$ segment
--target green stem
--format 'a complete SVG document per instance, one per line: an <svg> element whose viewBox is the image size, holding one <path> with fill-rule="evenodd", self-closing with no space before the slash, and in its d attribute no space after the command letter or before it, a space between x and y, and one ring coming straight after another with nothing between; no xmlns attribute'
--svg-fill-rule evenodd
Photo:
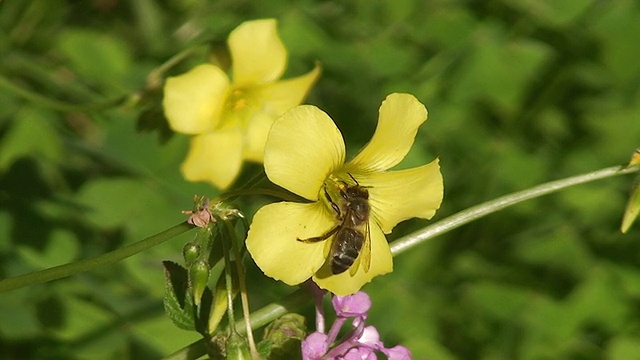
<svg viewBox="0 0 640 360"><path fill-rule="evenodd" d="M128 96L122 96L102 102L93 104L77 105L51 99L25 89L14 84L2 75L0 75L0 87L39 105L60 111L73 112L96 111L107 109L123 103L125 102Z"/></svg>
<svg viewBox="0 0 640 360"><path fill-rule="evenodd" d="M640 169L638 166L633 167L615 166L600 170L579 175L555 181L548 182L532 188L500 197L496 199L466 209L422 229L407 235L396 240L390 245L392 253L395 256L404 252L436 236L449 231L482 217L498 211L515 204L534 198L538 197L572 186L610 177L636 172Z"/></svg>
<svg viewBox="0 0 640 360"><path fill-rule="evenodd" d="M266 325L275 319L283 315L307 304L311 297L308 290L301 288L278 301L270 304L252 313L251 318L251 328L255 329ZM206 350L203 339L201 339L165 357L165 360L188 360L197 359L206 354ZM236 325L239 329L239 333L243 333L242 324L240 320Z"/></svg>
<svg viewBox="0 0 640 360"><path fill-rule="evenodd" d="M237 239L234 227L231 221L225 220L225 225L230 235L231 241L231 245L235 259L236 269L238 276L238 281L242 307L244 323L250 350L253 358L258 359L259 357L252 331L251 332L250 313L248 295L246 284L246 272L242 263L242 257L238 248L238 239Z"/></svg>
<svg viewBox="0 0 640 360"><path fill-rule="evenodd" d="M112 264L169 240L193 228L193 226L184 222L162 232L130 245L96 257L54 267L35 272L17 276L0 281L0 293L9 291L36 284L58 279L93 269L102 266Z"/></svg>
<svg viewBox="0 0 640 360"><path fill-rule="evenodd" d="M187 58L200 51L206 47L202 45L197 45L186 49L173 56L159 66L155 68L151 71L147 77L147 88L154 88L159 87L163 83L164 79L164 74L170 69Z"/></svg>
<svg viewBox="0 0 640 360"><path fill-rule="evenodd" d="M222 242L224 257L225 265L224 272L226 289L227 301L227 312L229 327L229 334L236 333L234 309L233 308L233 288L232 271L230 259L230 252L228 247L227 240L232 242L231 238L225 240L225 236L222 236ZM221 221L220 219L217 221Z"/></svg>
<svg viewBox="0 0 640 360"><path fill-rule="evenodd" d="M272 196L283 200L295 202L300 201L300 198L292 194L285 191L279 190L268 189L260 188L250 188L244 189L233 190L225 193L218 196L218 199L222 201L231 200L235 198L240 196L255 195L263 195Z"/></svg>

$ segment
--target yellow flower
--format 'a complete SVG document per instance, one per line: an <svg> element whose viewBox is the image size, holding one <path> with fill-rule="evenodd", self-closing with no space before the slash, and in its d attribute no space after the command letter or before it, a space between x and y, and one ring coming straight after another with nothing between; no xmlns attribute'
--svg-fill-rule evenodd
<svg viewBox="0 0 640 360"><path fill-rule="evenodd" d="M400 221L415 217L430 219L440 206L443 195L443 182L437 159L426 165L406 170L388 171L405 157L413 144L418 128L427 118L427 110L416 98L408 94L390 94L380 107L377 128L370 142L350 161L345 164L345 145L341 134L329 116L316 107L308 105L298 106L288 111L274 123L266 143L264 164L267 175L272 182L311 201L307 203L281 202L267 205L258 210L254 216L246 241L247 247L255 262L266 275L291 285L299 284L311 277L321 287L341 296L355 293L372 278L392 271L392 255L385 237ZM319 241L300 241L325 235L346 220L344 189L358 185L368 192L370 249L370 267L367 272L367 262L358 258L348 270L335 275L328 258L335 235ZM360 254L368 250L363 246Z"/></svg>
<svg viewBox="0 0 640 360"><path fill-rule="evenodd" d="M279 80L286 67L287 53L277 33L275 19L265 19L245 22L230 33L228 43L232 60L232 81L220 67L209 64L200 65L181 75L167 79L164 89L163 107L170 126L176 132L192 135L188 154L181 168L186 179L190 181L206 181L221 189L227 188L237 177L244 159L262 163L264 146L269 129L275 119L287 110L301 103L321 72L318 66L305 75L285 80Z"/></svg>

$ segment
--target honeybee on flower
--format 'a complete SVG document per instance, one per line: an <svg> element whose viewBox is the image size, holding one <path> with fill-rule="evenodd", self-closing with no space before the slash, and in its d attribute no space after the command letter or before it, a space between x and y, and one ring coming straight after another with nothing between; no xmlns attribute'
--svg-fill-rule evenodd
<svg viewBox="0 0 640 360"><path fill-rule="evenodd" d="M252 221L246 242L247 248L255 262L265 274L290 285L299 284L311 277L322 288L341 296L353 294L374 277L393 271L392 256L385 236L401 221L415 217L430 219L442 203L443 182L438 159L419 167L404 170L388 171L404 158L412 146L419 126L427 120L427 109L412 95L395 93L388 96L380 107L378 124L372 139L353 159L345 163L345 145L341 134L330 117L315 106L305 105L295 107L275 121L265 144L264 166L268 178L274 183L310 201L309 203L281 202L266 205L257 211ZM340 232L346 225L350 233L342 235L343 249L334 248ZM346 259L335 261L335 255Z"/></svg>

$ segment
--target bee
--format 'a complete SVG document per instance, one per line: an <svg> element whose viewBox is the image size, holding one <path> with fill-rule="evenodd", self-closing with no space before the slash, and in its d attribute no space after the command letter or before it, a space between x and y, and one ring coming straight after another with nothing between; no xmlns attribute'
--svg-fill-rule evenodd
<svg viewBox="0 0 640 360"><path fill-rule="evenodd" d="M325 240L333 236L329 256L332 274L336 275L344 272L351 267L350 274L354 275L357 269L356 258L363 262L365 272L369 272L371 247L369 218L371 210L369 202L369 193L366 187L360 185L350 173L349 175L356 185L350 185L342 180L338 190L341 197L337 203L331 198L325 184L324 193L332 208L337 214L338 225L320 236L297 240L302 242L311 243Z"/></svg>

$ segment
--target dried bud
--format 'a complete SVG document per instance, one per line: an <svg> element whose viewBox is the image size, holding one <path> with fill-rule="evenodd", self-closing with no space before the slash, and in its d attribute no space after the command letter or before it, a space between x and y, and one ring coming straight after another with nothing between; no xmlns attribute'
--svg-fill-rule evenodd
<svg viewBox="0 0 640 360"><path fill-rule="evenodd" d="M209 205L209 199L202 197L195 196L194 200L195 204L195 210L182 211L182 213L186 215L191 215L187 221L188 223L198 227L203 228L207 226L211 222L215 222L216 220L212 213L211 209Z"/></svg>

